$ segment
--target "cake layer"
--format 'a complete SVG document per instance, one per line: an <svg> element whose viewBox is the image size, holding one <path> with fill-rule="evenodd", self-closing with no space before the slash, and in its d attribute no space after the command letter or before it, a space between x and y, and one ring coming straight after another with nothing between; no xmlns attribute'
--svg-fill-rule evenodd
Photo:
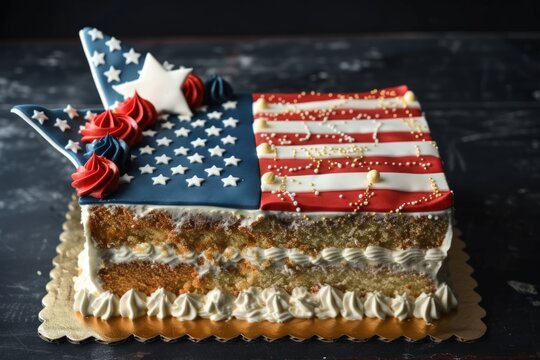
<svg viewBox="0 0 540 360"><path fill-rule="evenodd" d="M140 261L134 261L120 264L107 264L98 271L99 280L103 289L114 293L120 296L130 289L134 288L144 293L149 294L161 287L175 294L187 292L193 292L205 294L215 288L219 288L228 293L235 294L250 287L257 287L266 288L275 286L290 292L293 288L303 286L314 292L318 290L323 283L343 291L356 291L362 294L376 291L389 296L406 293L414 298L423 292L430 293L435 290L435 282L431 277L424 273L410 271L406 272L397 272L388 267L381 266L358 268L346 266L321 268L317 266L305 267L300 272L286 267L261 269L250 265L243 261L225 271L220 271L208 276L200 277L196 265L183 264L173 267L164 264Z"/></svg>
<svg viewBox="0 0 540 360"><path fill-rule="evenodd" d="M274 247L296 249L312 256L326 248L332 247L365 249L369 246L376 246L388 249L409 249L413 248L425 250L438 248L445 252L449 247L452 233L451 212L440 212L425 214L374 214L364 213L352 215L342 214L312 215L255 211L239 211L213 208L168 207L108 205L104 206L83 206L83 222L90 236L99 248L117 248L123 245L134 247L141 243L173 246L179 254L211 250L222 252L229 247L241 249L248 247L270 248Z"/></svg>

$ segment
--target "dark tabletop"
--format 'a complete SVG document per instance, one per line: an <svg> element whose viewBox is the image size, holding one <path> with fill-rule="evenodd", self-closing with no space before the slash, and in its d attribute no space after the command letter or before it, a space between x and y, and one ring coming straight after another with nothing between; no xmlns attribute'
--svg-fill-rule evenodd
<svg viewBox="0 0 540 360"><path fill-rule="evenodd" d="M68 203L72 193L69 184L73 166L31 131L30 127L8 111L13 104L34 103L52 107L63 107L68 103L79 108L97 106L99 101L83 52L77 42L0 43L0 359L26 358L53 359L78 357L137 359L173 357L193 359L214 358L283 358L322 359L372 357L407 358L437 354L446 357L540 355L540 272L540 34L523 36L410 35L357 38L305 38L274 40L135 41L140 50L150 51L159 59L195 68L202 77L216 72L226 76L238 92L267 91L356 91L408 83L420 99L445 163L449 182L454 191L457 222L467 246L487 315L488 333L474 344L449 341L438 344L428 341L409 343L403 340L385 343L374 339L365 343L341 341L335 343L278 341L274 343L234 341L226 344L210 341L196 344L186 340L173 343L159 341L143 344L133 340L111 346L91 342L81 345L44 342L37 334L38 314Z"/></svg>

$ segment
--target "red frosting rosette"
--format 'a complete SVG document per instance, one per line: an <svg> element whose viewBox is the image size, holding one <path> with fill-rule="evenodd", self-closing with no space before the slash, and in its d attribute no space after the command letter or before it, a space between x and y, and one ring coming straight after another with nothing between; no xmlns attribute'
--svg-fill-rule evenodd
<svg viewBox="0 0 540 360"><path fill-rule="evenodd" d="M141 128L133 118L127 115L119 113L114 113L110 110L106 110L106 111L96 116L85 124L84 128L82 128L80 132L82 135L82 142L90 143L95 140L98 140L107 135L107 133L115 137L124 140L131 147L142 139L142 132Z"/></svg>
<svg viewBox="0 0 540 360"><path fill-rule="evenodd" d="M143 98L135 91L134 95L118 105L114 112L117 114L123 114L128 116L132 118L136 121L140 128L145 129L155 124L157 120L157 112L153 104L149 101Z"/></svg>
<svg viewBox="0 0 540 360"><path fill-rule="evenodd" d="M73 181L71 185L77 190L77 196L84 196L89 195L96 198L102 198L117 189L119 182L119 170L115 163L108 159L95 153L92 154L92 155L84 165L79 167L76 172L71 175Z"/></svg>
<svg viewBox="0 0 540 360"><path fill-rule="evenodd" d="M182 90L185 98L190 108L194 109L199 107L203 104L204 96L204 83L196 74L190 73L182 86Z"/></svg>

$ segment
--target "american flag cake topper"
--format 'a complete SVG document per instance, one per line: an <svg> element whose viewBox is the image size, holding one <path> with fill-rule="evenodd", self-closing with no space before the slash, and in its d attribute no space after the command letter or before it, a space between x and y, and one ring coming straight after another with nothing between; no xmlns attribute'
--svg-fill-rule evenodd
<svg viewBox="0 0 540 360"><path fill-rule="evenodd" d="M110 179L119 183L115 190L101 197L85 195L79 200L83 204L106 203L215 206L224 208L273 210L304 213L315 212L424 212L450 209L452 205L452 196L445 178L437 147L432 140L427 122L413 93L405 86L358 93L329 93L305 92L294 94L261 93L233 95L229 84L217 76L205 84L188 68L174 68L96 29L84 28L79 35L105 109L76 109L72 106L52 110L34 105L16 106L13 110L73 163L79 170L96 177L98 158L107 166L119 168L117 178L113 171ZM87 166L95 152L92 170ZM204 98L206 105L195 108ZM156 120L143 122L143 116ZM124 154L129 154L129 161L125 161Z"/></svg>

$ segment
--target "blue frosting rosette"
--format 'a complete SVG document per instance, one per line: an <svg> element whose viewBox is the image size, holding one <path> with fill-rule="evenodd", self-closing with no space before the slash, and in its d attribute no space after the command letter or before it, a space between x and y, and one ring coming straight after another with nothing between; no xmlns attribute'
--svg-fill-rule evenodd
<svg viewBox="0 0 540 360"><path fill-rule="evenodd" d="M88 158L94 153L98 155L103 156L112 161L118 166L120 173L124 173L129 165L131 159L129 147L126 142L107 133L107 135L98 140L95 140L91 143L86 145L85 157Z"/></svg>

